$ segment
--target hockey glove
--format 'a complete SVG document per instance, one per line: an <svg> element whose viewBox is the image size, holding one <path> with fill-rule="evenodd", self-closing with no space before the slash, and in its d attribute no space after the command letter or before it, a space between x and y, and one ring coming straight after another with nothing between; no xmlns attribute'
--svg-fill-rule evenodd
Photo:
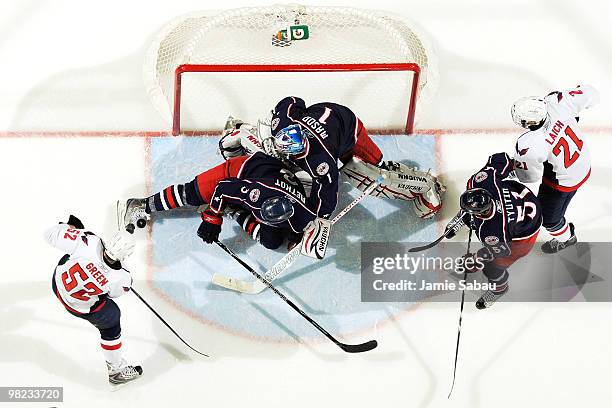
<svg viewBox="0 0 612 408"><path fill-rule="evenodd" d="M197 234L204 242L209 244L213 243L218 240L221 230L221 226L223 221L222 217L211 212L206 211L201 214L202 222L198 229Z"/></svg>
<svg viewBox="0 0 612 408"><path fill-rule="evenodd" d="M76 228L77 229L83 229L85 228L82 222L76 216L72 215L70 215L68 220L67 223L67 224L72 226Z"/></svg>

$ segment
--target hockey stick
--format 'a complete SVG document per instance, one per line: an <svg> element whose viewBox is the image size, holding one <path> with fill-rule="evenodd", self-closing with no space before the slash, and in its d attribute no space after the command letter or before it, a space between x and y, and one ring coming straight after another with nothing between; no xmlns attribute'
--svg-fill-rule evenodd
<svg viewBox="0 0 612 408"><path fill-rule="evenodd" d="M464 308L465 298L465 285L462 292L460 308L460 312L458 328L455 357L453 373L453 379L450 391L447 398L450 399L455 384L458 356L460 342L460 338L462 322L462 316ZM470 249L472 233L472 226L470 221L470 228L468 240L467 251L467 255L471 254L470 253ZM467 270L466 270L463 277L464 283L467 278Z"/></svg>
<svg viewBox="0 0 612 408"><path fill-rule="evenodd" d="M199 351L190 345L170 326L158 313L153 307L149 305L137 291L132 287L131 292L147 306L150 310L169 330L183 343L192 350L197 353L201 355L206 357L210 357L210 356Z"/></svg>
<svg viewBox="0 0 612 408"><path fill-rule="evenodd" d="M261 282L275 293L297 312L322 333L330 340L347 353L359 353L369 351L377 347L377 341L373 340L360 344L346 344L339 341L296 305L261 275L237 256L234 252L221 242L217 240L215 243L236 260Z"/></svg>
<svg viewBox="0 0 612 408"><path fill-rule="evenodd" d="M465 225L462 219L464 214L462 210L456 218L458 219L451 225L453 226L448 226L444 234L432 242L423 246L410 248L407 252L418 252L426 250L431 248L435 246L440 243L443 239L447 238L451 233L455 233Z"/></svg>
<svg viewBox="0 0 612 408"><path fill-rule="evenodd" d="M255 294L261 293L267 286L259 280L249 281L236 279L215 273L212 278L212 282L217 285L228 289L238 291L242 293ZM292 265L299 256L301 252L301 246L298 244L282 258L273 265L264 275L265 280L271 282ZM384 181L385 176L380 176L375 180L354 200L350 203L331 220L332 225L338 221L347 213L358 204L377 187Z"/></svg>

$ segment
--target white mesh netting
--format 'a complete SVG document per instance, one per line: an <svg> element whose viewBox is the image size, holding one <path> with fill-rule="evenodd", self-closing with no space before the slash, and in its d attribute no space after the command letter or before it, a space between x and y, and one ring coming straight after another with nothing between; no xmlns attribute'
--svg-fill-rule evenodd
<svg viewBox="0 0 612 408"><path fill-rule="evenodd" d="M193 13L176 19L162 29L151 46L144 67L146 85L155 107L168 121L172 121L175 83L174 72L181 64L259 64L272 65L295 64L328 64L415 63L422 67L419 88L419 110L435 89L437 70L435 56L428 42L415 25L399 17L370 10L334 7L288 6L277 6L234 9L217 14ZM251 122L266 115L279 99L288 95L296 95L305 99L308 104L325 101L342 103L352 108L369 128L400 129L405 126L410 98L413 73L404 71L356 72L277 73L206 72L183 74L181 90L181 129L186 130L210 130L222 128L228 113ZM273 35L290 25L307 25L309 32L309 39L290 42L290 46L273 46Z"/></svg>

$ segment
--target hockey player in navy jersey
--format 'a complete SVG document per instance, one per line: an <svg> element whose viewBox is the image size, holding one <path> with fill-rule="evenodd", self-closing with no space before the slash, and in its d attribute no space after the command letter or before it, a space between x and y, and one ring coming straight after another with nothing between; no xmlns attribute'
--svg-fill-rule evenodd
<svg viewBox="0 0 612 408"><path fill-rule="evenodd" d="M232 158L198 175L188 183L171 185L145 199L130 199L125 202L118 202L118 218L125 228L133 231L134 224L142 227L153 214L182 207L198 207L206 205L206 209L201 214L201 223L197 231L198 236L206 243L213 243L218 239L222 226L224 213L233 217L251 237L268 249L277 249L287 239L290 245L298 243L304 231L316 217L316 213L308 205L305 191L299 180L279 160L260 152L250 156L241 156Z"/></svg>
<svg viewBox="0 0 612 408"><path fill-rule="evenodd" d="M491 284L495 284L495 288L485 291L476 304L477 309L488 308L508 291L508 268L516 261L530 252L534 245L542 224L542 214L538 200L531 190L521 183L507 178L514 167L513 161L505 152L491 155L486 165L469 179L466 190L460 197L461 211L459 215L467 225L471 227L483 246L473 256L481 260L472 264L484 264L483 272Z"/></svg>
<svg viewBox="0 0 612 408"><path fill-rule="evenodd" d="M441 208L440 194L444 189L433 175L409 167L400 163L384 161L382 152L370 137L362 122L348 107L330 102L318 103L307 107L301 98L291 96L283 99L275 105L269 120L259 122L257 127L230 118L220 144L224 157L260 151L281 159L305 173L312 184L309 196L309 201L319 217L328 218L336 207L340 173L338 161L343 165L342 170L356 187L363 190L382 173L386 173L386 180L373 194L378 196L413 201L417 214L422 218L430 218Z"/></svg>

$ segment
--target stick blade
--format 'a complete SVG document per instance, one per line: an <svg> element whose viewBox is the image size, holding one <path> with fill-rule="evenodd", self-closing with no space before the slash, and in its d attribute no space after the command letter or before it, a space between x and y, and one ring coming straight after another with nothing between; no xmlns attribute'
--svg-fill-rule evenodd
<svg viewBox="0 0 612 408"><path fill-rule="evenodd" d="M435 246L439 243L444 239L444 236L443 236L428 244L422 246L410 248L409 247L408 252L420 252L431 248Z"/></svg>
<svg viewBox="0 0 612 408"><path fill-rule="evenodd" d="M377 347L378 344L376 340L372 340L365 343L353 345L351 344L346 344L340 343L339 345L345 352L352 353L359 353L366 352L372 350Z"/></svg>
<svg viewBox="0 0 612 408"><path fill-rule="evenodd" d="M244 281L225 276L218 273L215 273L212 278L212 283L218 286L228 289L243 293L250 294L257 294L263 291L267 286L261 282L257 281Z"/></svg>

